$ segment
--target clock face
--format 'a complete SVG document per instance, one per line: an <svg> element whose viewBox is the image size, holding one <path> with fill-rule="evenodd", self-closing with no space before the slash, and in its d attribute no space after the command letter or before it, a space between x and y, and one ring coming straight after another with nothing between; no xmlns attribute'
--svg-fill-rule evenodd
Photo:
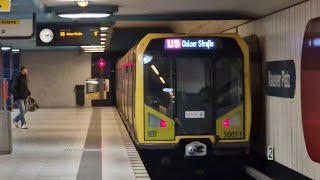
<svg viewBox="0 0 320 180"><path fill-rule="evenodd" d="M44 43L48 43L51 42L54 36L52 30L46 28L46 29L41 30L40 34L39 35L39 36L42 42L43 41Z"/></svg>

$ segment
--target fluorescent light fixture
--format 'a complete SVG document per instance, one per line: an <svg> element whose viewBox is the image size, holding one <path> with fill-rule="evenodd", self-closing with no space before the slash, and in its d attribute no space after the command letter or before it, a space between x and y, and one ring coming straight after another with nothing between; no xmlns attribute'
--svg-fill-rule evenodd
<svg viewBox="0 0 320 180"><path fill-rule="evenodd" d="M89 80L85 82L93 84L99 84L98 81L94 80Z"/></svg>
<svg viewBox="0 0 320 180"><path fill-rule="evenodd" d="M101 41L106 41L106 38L101 38Z"/></svg>
<svg viewBox="0 0 320 180"><path fill-rule="evenodd" d="M104 51L106 49L100 48L93 48L91 49L82 49L85 51L91 51L89 50L94 51Z"/></svg>
<svg viewBox="0 0 320 180"><path fill-rule="evenodd" d="M105 51L105 49L99 48L94 48L90 49L82 49L85 51Z"/></svg>
<svg viewBox="0 0 320 180"><path fill-rule="evenodd" d="M67 13L63 14L59 14L58 16L64 18L104 18L110 16L110 14L108 13Z"/></svg>
<svg viewBox="0 0 320 180"><path fill-rule="evenodd" d="M163 88L163 91L171 94L173 92L173 88Z"/></svg>
<svg viewBox="0 0 320 180"><path fill-rule="evenodd" d="M78 0L77 3L80 7L84 7L88 6L88 0Z"/></svg>
<svg viewBox="0 0 320 180"><path fill-rule="evenodd" d="M82 49L87 48L105 48L105 46L103 45L92 45L90 46L81 46L81 48L84 48Z"/></svg>
<svg viewBox="0 0 320 180"><path fill-rule="evenodd" d="M12 48L10 47L1 47L1 50L10 50Z"/></svg>
<svg viewBox="0 0 320 180"><path fill-rule="evenodd" d="M104 52L104 50L84 50L84 52L88 53L97 52Z"/></svg>
<svg viewBox="0 0 320 180"><path fill-rule="evenodd" d="M101 42L102 45L105 45L105 42Z"/></svg>
<svg viewBox="0 0 320 180"><path fill-rule="evenodd" d="M156 74L159 75L159 71L157 69L153 64L151 67Z"/></svg>
<svg viewBox="0 0 320 180"><path fill-rule="evenodd" d="M165 84L165 82L163 78L161 76L160 79L163 84Z"/></svg>
<svg viewBox="0 0 320 180"><path fill-rule="evenodd" d="M109 29L109 27L100 27L101 32L102 31L105 31Z"/></svg>
<svg viewBox="0 0 320 180"><path fill-rule="evenodd" d="M102 37L106 37L108 35L104 33L103 33L99 35Z"/></svg>
<svg viewBox="0 0 320 180"><path fill-rule="evenodd" d="M143 60L144 64L147 64L152 61L153 57L154 56L148 55L144 55Z"/></svg>
<svg viewBox="0 0 320 180"><path fill-rule="evenodd" d="M12 49L12 52L20 52L20 49Z"/></svg>

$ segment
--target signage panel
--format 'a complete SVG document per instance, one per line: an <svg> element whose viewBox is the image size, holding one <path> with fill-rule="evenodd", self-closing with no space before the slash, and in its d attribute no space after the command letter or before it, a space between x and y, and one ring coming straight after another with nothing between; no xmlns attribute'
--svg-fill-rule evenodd
<svg viewBox="0 0 320 180"><path fill-rule="evenodd" d="M19 38L28 37L34 36L33 35L33 28L34 22L33 24L33 19L9 19L7 20L0 20L0 38L21 37Z"/></svg>
<svg viewBox="0 0 320 180"><path fill-rule="evenodd" d="M11 0L0 0L0 12L10 12L11 10Z"/></svg>
<svg viewBox="0 0 320 180"><path fill-rule="evenodd" d="M37 46L73 46L96 45L100 45L101 40L100 39L100 24L64 24L58 23L60 24L50 23L38 23L37 26L37 33L36 42Z"/></svg>
<svg viewBox="0 0 320 180"><path fill-rule="evenodd" d="M185 111L185 118L205 118L205 112L203 111Z"/></svg>
<svg viewBox="0 0 320 180"><path fill-rule="evenodd" d="M270 96L289 98L294 98L296 83L296 75L294 61L292 60L287 60L283 61L279 61L267 62L266 65L266 94Z"/></svg>

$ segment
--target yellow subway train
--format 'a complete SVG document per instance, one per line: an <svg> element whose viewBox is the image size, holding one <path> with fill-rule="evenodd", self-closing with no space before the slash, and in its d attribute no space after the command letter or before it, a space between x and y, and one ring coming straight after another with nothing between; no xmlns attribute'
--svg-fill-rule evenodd
<svg viewBox="0 0 320 180"><path fill-rule="evenodd" d="M147 35L118 61L116 67L116 94L118 110L136 146L141 149L182 149L186 156L204 156L210 153L218 154L248 152L251 126L251 105L249 51L245 42L239 35L235 34L189 35L163 34L158 33Z"/></svg>

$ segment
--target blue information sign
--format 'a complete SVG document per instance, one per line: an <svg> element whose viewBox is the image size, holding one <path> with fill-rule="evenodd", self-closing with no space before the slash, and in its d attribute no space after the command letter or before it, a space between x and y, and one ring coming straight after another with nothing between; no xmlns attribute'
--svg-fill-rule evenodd
<svg viewBox="0 0 320 180"><path fill-rule="evenodd" d="M266 93L269 97L270 96L289 98L294 98L296 83L296 78L295 65L293 60L286 60L282 61L277 61L267 62L266 65L266 85L265 83L266 89Z"/></svg>

